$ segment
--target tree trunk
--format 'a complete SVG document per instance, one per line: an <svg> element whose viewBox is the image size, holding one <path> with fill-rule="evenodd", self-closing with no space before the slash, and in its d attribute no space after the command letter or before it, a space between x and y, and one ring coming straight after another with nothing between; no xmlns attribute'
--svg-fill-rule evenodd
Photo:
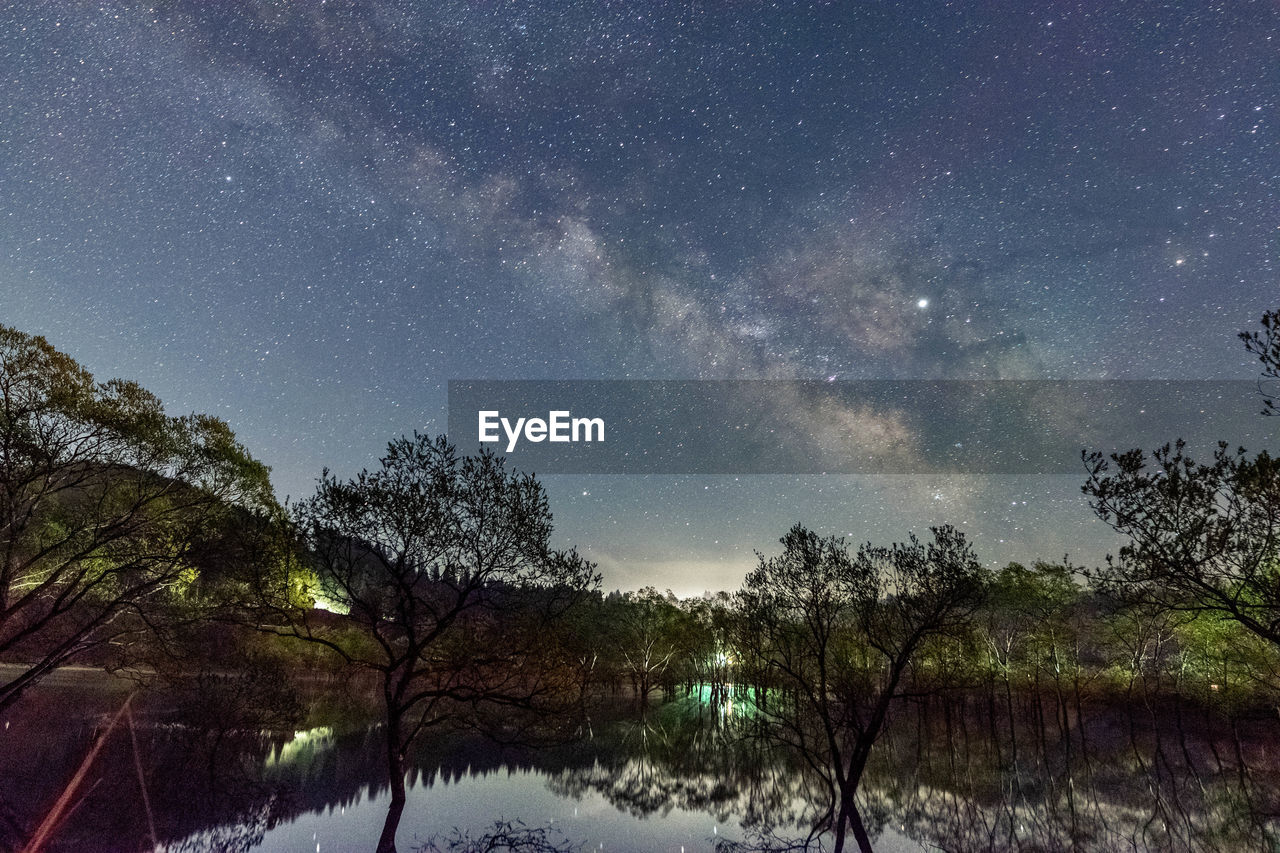
<svg viewBox="0 0 1280 853"><path fill-rule="evenodd" d="M873 849L867 832L855 802L850 802L849 822L852 828L860 853L873 853Z"/></svg>
<svg viewBox="0 0 1280 853"><path fill-rule="evenodd" d="M396 836L399 824L406 802L404 755L401 731L401 714L388 708L387 725L387 754L388 778L391 796L388 812L377 847L377 853L396 853Z"/></svg>
<svg viewBox="0 0 1280 853"><path fill-rule="evenodd" d="M406 802L403 778L401 777L399 783L392 786L392 798L377 847L377 853L397 853L396 838L398 827Z"/></svg>
<svg viewBox="0 0 1280 853"><path fill-rule="evenodd" d="M835 835L833 853L843 853L846 841L846 828L851 828L860 853L874 853L869 837L856 804L856 783L850 783L841 791Z"/></svg>

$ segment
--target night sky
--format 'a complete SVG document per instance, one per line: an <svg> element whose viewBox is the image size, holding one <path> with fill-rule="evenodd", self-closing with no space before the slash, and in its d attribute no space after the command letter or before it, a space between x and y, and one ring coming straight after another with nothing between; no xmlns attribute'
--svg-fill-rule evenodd
<svg viewBox="0 0 1280 853"><path fill-rule="evenodd" d="M280 495L307 496L324 466L345 477L373 464L393 436L445 430L448 379L816 379L1255 378L1258 368L1234 336L1280 302L1280 138L1280 8L1274 3L997 3L521 2L278 2L0 4L0 322L45 337L102 378L131 377L160 396L171 411L218 414L268 466ZM1109 539L1079 495L1081 477L547 476L559 541L599 561L607 588L731 589L792 523L881 543L947 521L968 532L983 560L1100 559Z"/></svg>

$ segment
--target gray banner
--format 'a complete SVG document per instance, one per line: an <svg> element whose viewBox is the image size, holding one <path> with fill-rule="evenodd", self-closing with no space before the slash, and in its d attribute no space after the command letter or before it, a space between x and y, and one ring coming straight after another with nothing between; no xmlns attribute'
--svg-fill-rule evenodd
<svg viewBox="0 0 1280 853"><path fill-rule="evenodd" d="M1257 384L1250 381L1104 380L990 381L589 381L450 380L448 434L461 451L471 453L482 447L507 455L514 466L542 474L980 474L1082 474L1081 450L1119 451L1155 447L1182 437L1199 456L1207 457L1220 440L1255 451L1280 446L1280 418L1263 417Z"/></svg>

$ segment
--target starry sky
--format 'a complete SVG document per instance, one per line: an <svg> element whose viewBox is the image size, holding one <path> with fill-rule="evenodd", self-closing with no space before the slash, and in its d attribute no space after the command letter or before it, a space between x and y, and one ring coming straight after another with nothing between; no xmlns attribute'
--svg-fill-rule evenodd
<svg viewBox="0 0 1280 853"><path fill-rule="evenodd" d="M324 466L345 477L374 464L389 439L405 433L444 431L449 379L1253 379L1258 370L1234 336L1280 302L1276 270L1280 240L1280 9L1272 0L1173 4L1146 2L944 3L578 2L264 1L0 4L0 322L44 336L99 376L135 378L175 411L218 414L271 469L279 495L307 496ZM731 589L792 523L880 543L947 521L968 532L983 560L1100 559L1110 541L1081 498L1076 476L546 476L560 540L600 562L607 588Z"/></svg>

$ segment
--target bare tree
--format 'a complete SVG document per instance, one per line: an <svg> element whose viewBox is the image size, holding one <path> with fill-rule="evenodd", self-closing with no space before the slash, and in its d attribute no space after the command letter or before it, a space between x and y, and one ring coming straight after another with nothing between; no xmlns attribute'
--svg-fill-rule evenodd
<svg viewBox="0 0 1280 853"><path fill-rule="evenodd" d="M652 587L647 587L639 591L626 594L619 603L617 631L622 670L631 681L634 693L641 707L646 707L651 694L673 664L680 647L683 615L670 592L665 596Z"/></svg>
<svg viewBox="0 0 1280 853"><path fill-rule="evenodd" d="M819 823L834 830L834 850L842 851L850 828L861 850L870 851L870 840L855 801L858 784L895 699L901 696L908 670L917 663L918 652L929 638L964 628L980 602L986 577L962 534L949 526L932 528L933 541L924 545L913 536L905 543L886 548L863 545L854 556L840 538L823 538L797 524L782 538L783 554L769 559L760 554L759 566L748 576L739 598L749 629L743 640L778 696L770 698L763 713L767 734L795 748L826 784L831 804Z"/></svg>
<svg viewBox="0 0 1280 853"><path fill-rule="evenodd" d="M555 619L582 593L599 584L593 565L572 552L550 548L551 515L543 488L531 475L508 472L503 460L489 453L460 459L446 439L417 435L392 441L379 468L343 482L324 472L315 496L297 506L296 516L314 572L313 597L332 612L302 608L279 631L325 646L350 664L378 675L385 713L387 764L393 803L377 849L394 851L396 827L405 802L405 757L409 747L423 729L450 720L484 718L498 726L512 726L520 712L551 709L581 685L576 658L558 654Z"/></svg>
<svg viewBox="0 0 1280 853"><path fill-rule="evenodd" d="M200 579L191 555L206 531L238 506L264 509L273 505L267 468L250 457L223 421L204 415L169 417L156 397L134 383L118 380L98 384L84 368L40 338L0 325L0 655L25 662L21 673L0 684L0 709L58 665L109 643L123 643L155 626L160 605L181 597Z"/></svg>

